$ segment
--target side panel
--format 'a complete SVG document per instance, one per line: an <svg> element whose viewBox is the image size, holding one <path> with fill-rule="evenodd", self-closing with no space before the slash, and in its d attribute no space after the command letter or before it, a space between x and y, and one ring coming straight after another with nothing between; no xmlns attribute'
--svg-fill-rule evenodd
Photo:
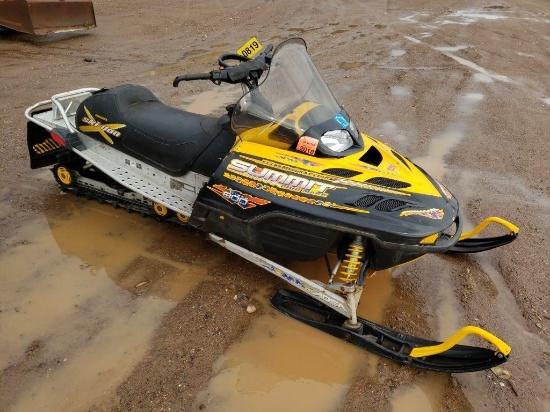
<svg viewBox="0 0 550 412"><path fill-rule="evenodd" d="M341 236L341 234L333 230L326 228L322 224L294 219L289 215L281 215L275 214L253 223L253 229L257 234L256 244L258 245L259 249L271 255L301 261L305 261L317 259L321 257L335 247Z"/></svg>
<svg viewBox="0 0 550 412"><path fill-rule="evenodd" d="M219 204L219 208L213 208L197 201L194 208L190 223L201 230L208 233L214 233L258 254L299 261L306 261L315 260L335 249L342 236L341 232L323 226L311 220L301 219L284 212L268 213L251 220L244 220L236 217L232 212L230 205ZM202 191L208 191L207 187Z"/></svg>

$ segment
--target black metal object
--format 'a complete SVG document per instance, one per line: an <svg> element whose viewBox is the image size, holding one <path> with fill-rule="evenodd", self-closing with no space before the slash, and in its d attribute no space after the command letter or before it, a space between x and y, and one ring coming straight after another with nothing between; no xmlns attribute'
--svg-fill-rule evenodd
<svg viewBox="0 0 550 412"><path fill-rule="evenodd" d="M480 371L491 368L506 361L508 356L494 350L462 345L456 345L451 349L440 354L422 358L414 358L409 355L413 348L437 345L439 342L414 337L379 325L361 318L357 318L361 326L357 331L342 326L347 318L339 313L323 305L317 301L301 293L285 290L279 290L270 300L271 304L280 311L298 320L323 331L331 335L365 349L376 354L410 366L431 370L451 373Z"/></svg>
<svg viewBox="0 0 550 412"><path fill-rule="evenodd" d="M484 238L480 238L466 239L458 241L447 253L475 253L485 251L508 244L517 238L518 234L516 233L512 233L505 235L496 237Z"/></svg>

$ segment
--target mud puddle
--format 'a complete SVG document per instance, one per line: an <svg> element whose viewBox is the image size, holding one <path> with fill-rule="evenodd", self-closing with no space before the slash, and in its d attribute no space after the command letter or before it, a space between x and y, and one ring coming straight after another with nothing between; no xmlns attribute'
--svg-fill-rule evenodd
<svg viewBox="0 0 550 412"><path fill-rule="evenodd" d="M267 411L289 410L312 411L332 411L337 409L348 389L359 367L367 363L370 377L376 376L377 357L367 352L290 318L270 308L267 313L256 319L241 341L236 344L219 359L214 367L215 376L211 380L207 389L197 396L194 406L209 411L241 410L246 411L258 410ZM391 297L393 289L390 271L381 271L368 280L358 310L359 316L378 322L382 321L385 305ZM296 262L290 265L291 269L312 279L327 281L325 261L322 259L314 262ZM265 307L269 307L269 292L254 297Z"/></svg>
<svg viewBox="0 0 550 412"><path fill-rule="evenodd" d="M246 411L258 410L267 411L291 410L312 411L333 411L347 390L357 364L361 359L361 350L326 336L321 332L300 323L271 309L268 314L258 318L240 341L218 360L217 364L219 369L214 371L216 375L210 382L207 390L197 396L195 403L197 409L202 405L206 406L205 410L212 411L241 410Z"/></svg>
<svg viewBox="0 0 550 412"><path fill-rule="evenodd" d="M193 237L183 229L65 194L62 205L24 225L3 241L1 289L1 325L0 344L3 348L0 362L4 377L22 388L3 399L0 405L7 410L78 410L107 401L149 349L150 341L163 316L196 285L208 277L209 262L199 259L174 259L162 249L167 239L180 242L178 248L194 250ZM366 363L370 366L370 375L375 377L378 358L279 313L269 306L269 292L261 290L255 298L268 310L254 321L242 340L234 344L214 365L214 376L207 389L196 397L195 406L206 405L207 410L278 410L282 407L292 410L298 405L302 411L334 411L346 393L359 365ZM377 321L382 321L384 305L392 294L391 274L385 270L369 279L359 309L360 316ZM324 261L295 264L293 269L305 275L326 280ZM225 252L213 249L214 261L221 261Z"/></svg>
<svg viewBox="0 0 550 412"><path fill-rule="evenodd" d="M81 410L89 402L108 395L131 371L148 349L148 344L162 316L195 285L206 277L206 268L165 259L147 251L165 229L158 222L67 194L61 207L21 226L8 238L4 239L0 258L2 262L0 313L0 362L3 378L16 386L15 391L5 392L0 403L1 410ZM150 262L155 269L150 271L146 262Z"/></svg>
<svg viewBox="0 0 550 412"><path fill-rule="evenodd" d="M407 387L400 387L394 391L389 401L392 412L404 411L415 412L425 412L438 411L442 403L445 390L446 380L441 378L438 374L430 374L429 376L420 380L414 385Z"/></svg>

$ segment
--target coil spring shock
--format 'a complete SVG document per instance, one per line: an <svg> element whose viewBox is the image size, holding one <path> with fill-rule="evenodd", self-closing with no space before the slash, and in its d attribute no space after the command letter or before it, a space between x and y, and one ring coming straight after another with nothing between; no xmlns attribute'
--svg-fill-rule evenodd
<svg viewBox="0 0 550 412"><path fill-rule="evenodd" d="M361 267L363 263L363 256L364 248L361 236L356 236L354 240L351 242L345 255L346 259L344 259L340 268L339 280L345 283L354 283L358 278Z"/></svg>

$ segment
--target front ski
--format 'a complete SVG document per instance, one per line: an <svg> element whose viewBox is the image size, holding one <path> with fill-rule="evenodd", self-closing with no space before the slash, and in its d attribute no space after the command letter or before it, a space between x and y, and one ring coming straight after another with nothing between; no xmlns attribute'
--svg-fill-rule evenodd
<svg viewBox="0 0 550 412"><path fill-rule="evenodd" d="M444 343L414 337L379 325L358 317L360 328L352 329L343 326L348 318L302 293L285 290L280 290L271 299L271 304L280 311L298 320L338 338L356 345L376 354L404 364L425 369L444 372L471 372L489 369L506 361L511 350L509 346L493 335L479 328L471 326L463 328ZM497 350L455 344L469 334L479 335L497 346Z"/></svg>
<svg viewBox="0 0 550 412"><path fill-rule="evenodd" d="M503 219L496 217L488 217L472 230L461 234L458 242L448 251L454 253L475 253L485 251L508 244L517 238L519 230L517 226ZM509 233L501 236L482 238L471 238L478 234L486 228L491 222L502 226L508 229Z"/></svg>

